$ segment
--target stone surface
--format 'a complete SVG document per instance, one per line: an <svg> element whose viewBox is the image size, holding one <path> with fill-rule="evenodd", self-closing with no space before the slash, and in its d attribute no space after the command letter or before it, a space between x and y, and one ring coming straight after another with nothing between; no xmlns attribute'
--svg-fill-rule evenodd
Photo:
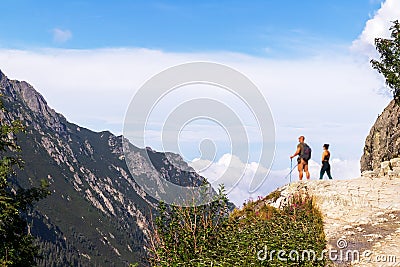
<svg viewBox="0 0 400 267"><path fill-rule="evenodd" d="M390 160L390 164L392 168L400 168L400 158L394 158Z"/></svg>
<svg viewBox="0 0 400 267"><path fill-rule="evenodd" d="M360 162L361 166L361 172L368 170L374 170L380 168L381 161L387 161L400 156L400 108L393 99L379 116L371 129L369 134L366 139L364 148L364 152Z"/></svg>
<svg viewBox="0 0 400 267"><path fill-rule="evenodd" d="M347 180L340 180L297 182L285 186L278 190L282 190L281 195L274 203L276 207L281 207L286 204L290 196L299 192L305 193L306 192L313 196L319 209L323 213L325 233L328 244L328 249L338 249L337 243L340 238L346 241L346 248L342 249L345 253L348 250L357 250L361 255L358 261L334 261L335 266L400 266L400 179L390 179L387 177L381 177L369 178L363 177ZM396 256L397 265L391 265L387 262L383 264L377 261L377 257L382 256L392 256Z"/></svg>
<svg viewBox="0 0 400 267"><path fill-rule="evenodd" d="M384 176L388 175L388 173L391 169L390 161L383 161L385 162L381 162L380 167L380 171L379 176Z"/></svg>
<svg viewBox="0 0 400 267"><path fill-rule="evenodd" d="M400 178L400 167L397 166L400 164L400 158L394 158L389 161L385 161L381 162L380 167L372 171L363 171L361 175L362 177L369 178L387 177L392 178Z"/></svg>
<svg viewBox="0 0 400 267"><path fill-rule="evenodd" d="M362 172L361 176L364 177L373 178L371 177L375 177L380 173L376 171L365 171L363 172Z"/></svg>
<svg viewBox="0 0 400 267"><path fill-rule="evenodd" d="M392 170L394 174L399 176L400 174L400 167L393 167Z"/></svg>

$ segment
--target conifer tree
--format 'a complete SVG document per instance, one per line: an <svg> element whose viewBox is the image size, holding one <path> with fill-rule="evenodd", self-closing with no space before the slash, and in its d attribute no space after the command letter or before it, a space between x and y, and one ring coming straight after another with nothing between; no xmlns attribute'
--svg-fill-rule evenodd
<svg viewBox="0 0 400 267"><path fill-rule="evenodd" d="M380 55L380 60L376 60L372 59L371 63L374 68L385 77L386 83L392 92L395 100L397 104L400 104L400 24L397 19L390 28L391 34L391 39L380 38L376 38L375 41L376 48Z"/></svg>
<svg viewBox="0 0 400 267"><path fill-rule="evenodd" d="M16 170L23 167L23 161L19 154L21 149L16 142L16 134L24 132L24 128L19 121L14 121L10 123L2 120L0 123L0 267L11 266L17 266L22 267L35 265L35 258L39 256L38 248L34 243L34 239L29 232L26 216L28 212L32 207L35 202L45 197L49 194L46 183L43 179L41 187L34 187L29 189L25 189L20 187L14 183L11 183L11 178L16 176ZM3 114L7 113L0 99L0 108Z"/></svg>

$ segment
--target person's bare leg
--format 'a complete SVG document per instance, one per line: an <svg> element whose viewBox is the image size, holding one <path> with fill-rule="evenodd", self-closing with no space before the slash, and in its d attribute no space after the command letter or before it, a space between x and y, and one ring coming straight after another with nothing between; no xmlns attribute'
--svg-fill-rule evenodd
<svg viewBox="0 0 400 267"><path fill-rule="evenodd" d="M299 179L301 181L303 177L303 164L301 163L298 164Z"/></svg>
<svg viewBox="0 0 400 267"><path fill-rule="evenodd" d="M304 170L306 173L306 177L308 181L310 178L310 174L308 168L308 164L306 163L304 163Z"/></svg>

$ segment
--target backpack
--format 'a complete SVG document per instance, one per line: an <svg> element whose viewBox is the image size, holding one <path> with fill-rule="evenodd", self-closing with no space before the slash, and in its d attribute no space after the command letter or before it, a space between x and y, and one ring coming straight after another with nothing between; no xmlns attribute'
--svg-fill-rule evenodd
<svg viewBox="0 0 400 267"><path fill-rule="evenodd" d="M300 156L300 157L306 161L308 161L311 157L311 153L312 151L310 147L305 143L303 143L302 146L302 150Z"/></svg>

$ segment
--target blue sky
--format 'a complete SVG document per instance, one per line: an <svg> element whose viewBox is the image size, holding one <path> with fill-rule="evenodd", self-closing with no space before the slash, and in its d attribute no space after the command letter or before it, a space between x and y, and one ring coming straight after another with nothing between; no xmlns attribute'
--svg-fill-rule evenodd
<svg viewBox="0 0 400 267"><path fill-rule="evenodd" d="M9 78L28 81L44 96L50 106L64 115L70 121L96 131L108 130L121 135L126 111L131 99L142 85L153 76L169 67L192 61L210 61L224 64L234 68L250 78L257 86L270 106L275 123L276 149L272 168L257 161L260 143L256 138L248 140L250 149L248 162L230 155L229 142L214 125L195 122L184 129L179 153L188 161L200 157L199 148L204 138L212 139L216 148L216 157L212 160L201 158L199 162L209 166L201 174L216 182L231 160L248 170L243 179L228 195L239 206L247 196L263 195L288 181L283 178L288 173L289 157L295 150L298 135L304 135L313 149L312 178L317 178L322 144L331 143L333 177L339 179L359 177L359 160L363 151L364 141L374 121L391 99L385 88L383 79L370 65L369 60L376 57L373 38L389 36L390 21L400 18L400 0L262 1L32 1L2 0L0 4L0 68ZM155 114L153 125L162 126L164 117L169 114L167 108L181 105L184 98L209 97L231 106L240 113L237 102L216 89L198 90L180 92L179 97L171 96L160 108L160 114ZM258 164L271 173L259 191L252 194L248 192L251 176ZM147 133L148 145L162 151L163 144L159 137L163 129L155 127ZM255 136L254 125L246 126L250 134ZM307 104L302 106L301 99L307 99Z"/></svg>
<svg viewBox="0 0 400 267"><path fill-rule="evenodd" d="M39 1L3 0L0 5L1 10L0 47L7 48L56 47L62 48L83 49L118 47L141 47L173 52L228 51L268 57L275 56L302 56L313 51L304 51L305 48L319 44L338 44L349 43L359 35L368 19L380 6L380 1L362 0L347 1L343 0L320 1L316 0L300 1L131 1ZM71 32L71 36L65 40L54 41L54 29Z"/></svg>

